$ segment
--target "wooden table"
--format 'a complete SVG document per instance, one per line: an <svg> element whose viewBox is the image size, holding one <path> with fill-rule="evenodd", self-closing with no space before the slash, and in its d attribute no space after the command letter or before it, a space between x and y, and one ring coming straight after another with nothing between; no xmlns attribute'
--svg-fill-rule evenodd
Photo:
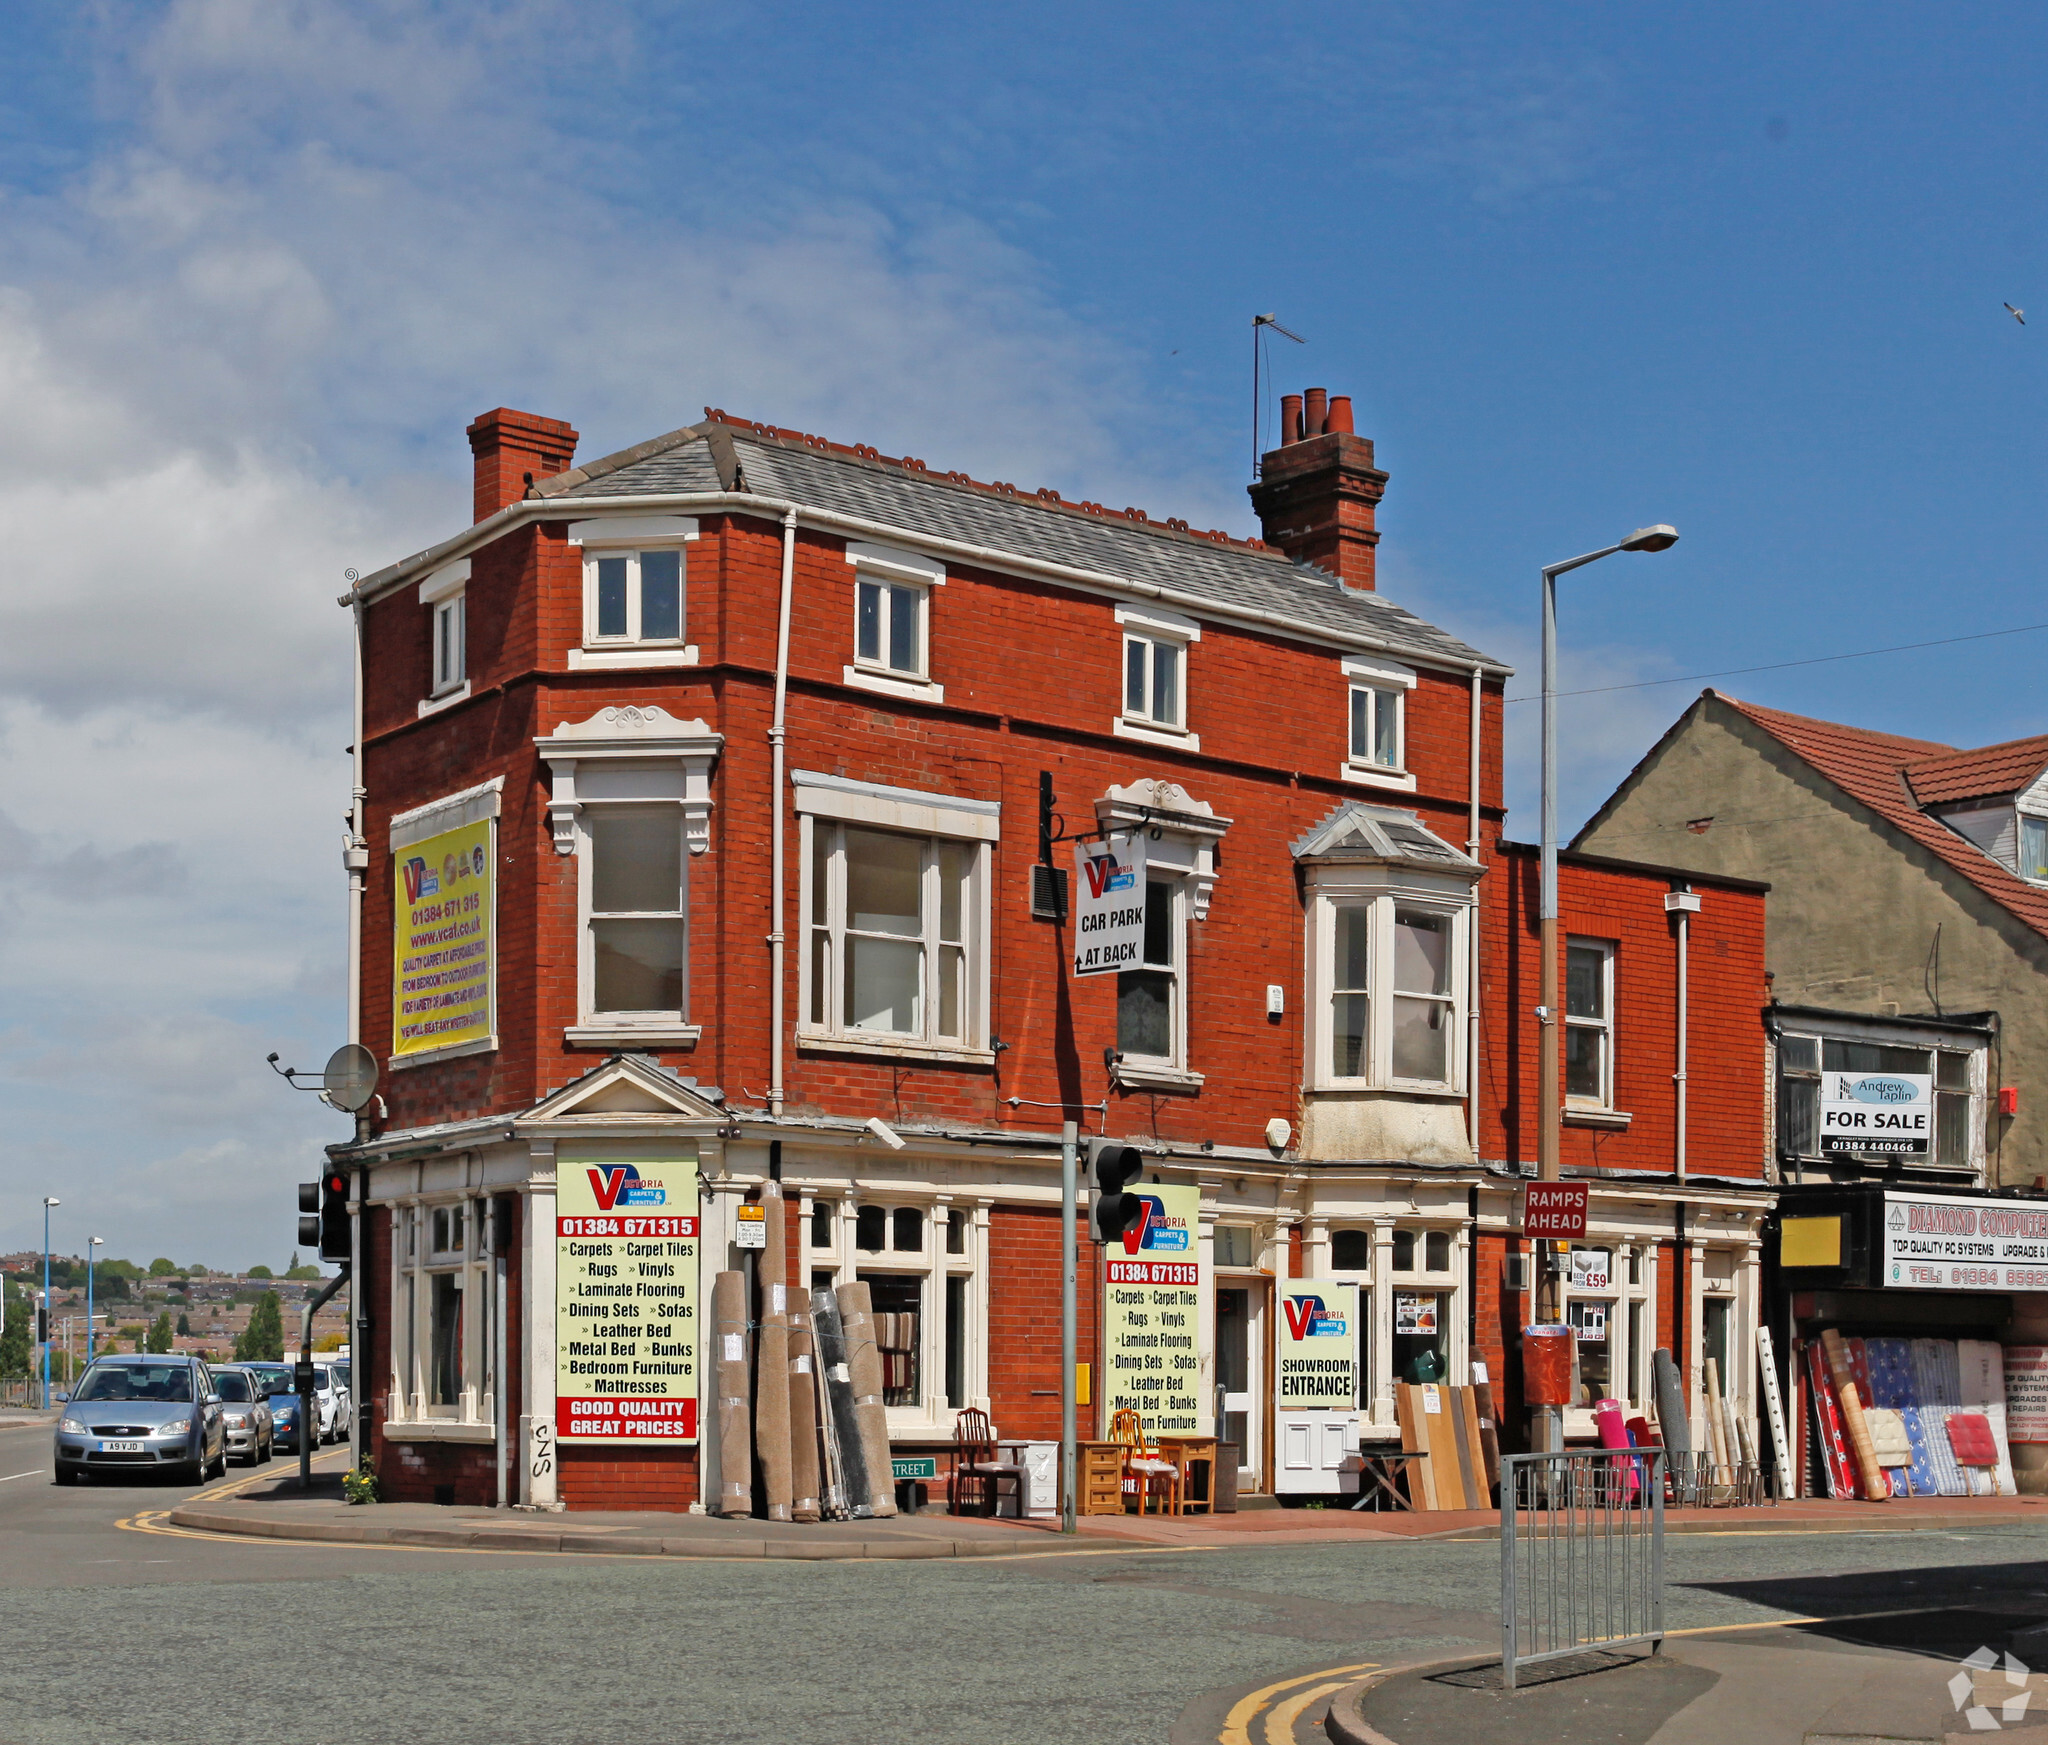
<svg viewBox="0 0 2048 1745"><path fill-rule="evenodd" d="M1174 1464L1179 1477L1179 1513L1185 1514L1194 1509L1213 1514L1218 1481L1217 1468L1218 1438L1214 1436L1162 1435L1158 1438L1159 1457ZM1189 1468L1195 1461L1207 1461L1208 1483L1202 1499L1196 1503L1189 1500Z"/></svg>
<svg viewBox="0 0 2048 1745"><path fill-rule="evenodd" d="M1364 1510L1376 1495L1385 1495L1401 1510L1414 1510L1414 1502L1398 1488L1397 1480L1406 1472L1411 1489L1415 1482L1416 1463L1429 1459L1428 1451L1404 1450L1369 1451L1361 1446L1360 1493L1357 1501L1350 1505L1352 1511Z"/></svg>

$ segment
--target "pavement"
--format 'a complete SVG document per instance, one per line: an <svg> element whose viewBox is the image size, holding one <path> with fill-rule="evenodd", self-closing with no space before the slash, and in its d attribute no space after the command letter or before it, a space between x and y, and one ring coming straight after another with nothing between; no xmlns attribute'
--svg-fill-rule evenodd
<svg viewBox="0 0 2048 1745"><path fill-rule="evenodd" d="M1419 1539L1498 1539L1496 1512L1379 1512L1265 1508L1215 1516L1096 1516L1080 1518L1075 1536L1060 1534L1052 1519L994 1520L936 1515L798 1525L680 1513L586 1511L547 1513L414 1503L349 1506L331 1474L309 1495L278 1467L217 1486L168 1513L169 1524L192 1531L314 1542L646 1556L822 1560L1047 1555L1118 1545L1181 1549L1331 1545ZM1668 1510L1667 1534L1933 1532L2048 1519L2048 1498L1909 1499L1877 1504L1806 1502L1739 1510Z"/></svg>

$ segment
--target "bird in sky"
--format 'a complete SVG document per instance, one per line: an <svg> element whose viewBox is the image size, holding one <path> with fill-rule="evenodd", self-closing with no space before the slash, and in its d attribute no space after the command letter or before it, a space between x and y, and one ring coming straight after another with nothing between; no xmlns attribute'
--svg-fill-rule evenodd
<svg viewBox="0 0 2048 1745"><path fill-rule="evenodd" d="M2020 325L2025 325L2024 312L2007 302L2002 304Z"/></svg>

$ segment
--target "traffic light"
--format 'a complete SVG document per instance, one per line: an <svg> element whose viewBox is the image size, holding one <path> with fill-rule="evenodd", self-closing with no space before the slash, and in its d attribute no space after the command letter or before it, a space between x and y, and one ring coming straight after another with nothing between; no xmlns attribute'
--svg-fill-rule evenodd
<svg viewBox="0 0 2048 1745"><path fill-rule="evenodd" d="M318 1250L322 1243L322 1182L303 1182L298 1185L298 1246L302 1249Z"/></svg>
<svg viewBox="0 0 2048 1745"><path fill-rule="evenodd" d="M39 1306L36 1311L36 1326L35 1343L39 1345L49 1343L49 1311L47 1307Z"/></svg>
<svg viewBox="0 0 2048 1745"><path fill-rule="evenodd" d="M348 1200L349 1184L346 1172L336 1167L329 1167L320 1183L319 1250L322 1259L331 1262L346 1262L352 1259L351 1225Z"/></svg>
<svg viewBox="0 0 2048 1745"><path fill-rule="evenodd" d="M1096 1239L1105 1244L1119 1239L1138 1222L1142 1212L1141 1201L1123 1190L1143 1172L1143 1156L1137 1148L1118 1140L1096 1139L1090 1141L1090 1169L1093 1186L1093 1220Z"/></svg>

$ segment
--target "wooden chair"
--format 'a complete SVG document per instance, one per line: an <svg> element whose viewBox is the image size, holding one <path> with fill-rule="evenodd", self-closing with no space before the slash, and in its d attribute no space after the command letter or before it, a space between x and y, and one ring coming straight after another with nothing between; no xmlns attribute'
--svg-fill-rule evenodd
<svg viewBox="0 0 2048 1745"><path fill-rule="evenodd" d="M1125 1407L1113 1414L1110 1439L1126 1448L1123 1463L1125 1474L1137 1481L1140 1515L1146 1513L1146 1501L1153 1495L1159 1495L1162 1513L1181 1513L1181 1472L1173 1462L1158 1458L1146 1442L1139 1412Z"/></svg>
<svg viewBox="0 0 2048 1745"><path fill-rule="evenodd" d="M950 1487L949 1512L955 1515L976 1514L987 1517L996 1517L1002 1483L1007 1478L1018 1495L1021 1514L1023 1469L999 1459L988 1414L977 1408L964 1408L956 1416L954 1463Z"/></svg>

